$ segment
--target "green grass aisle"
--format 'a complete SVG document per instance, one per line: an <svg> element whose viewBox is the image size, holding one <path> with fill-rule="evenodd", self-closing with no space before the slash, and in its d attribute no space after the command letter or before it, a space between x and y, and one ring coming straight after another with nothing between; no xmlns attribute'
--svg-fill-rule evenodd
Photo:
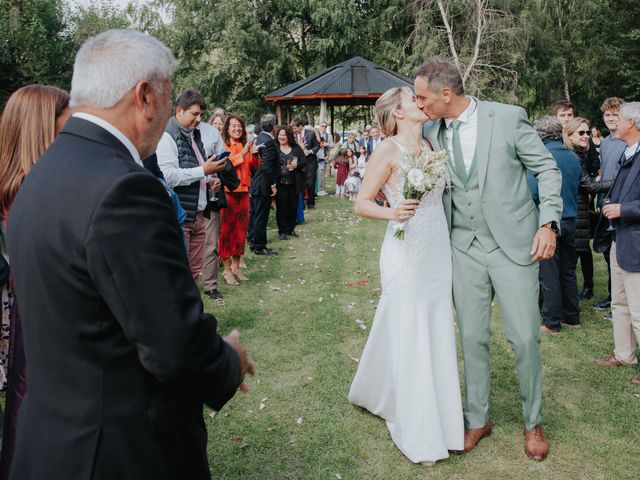
<svg viewBox="0 0 640 480"><path fill-rule="evenodd" d="M602 314L590 308L591 301L582 303L583 329L541 339L544 371L544 423L551 448L549 458L543 463L531 462L523 452L523 431L520 402L511 352L496 313L493 320L491 413L495 432L470 454L453 457L430 468L412 464L393 446L383 421L347 403L347 393L372 321L379 294L378 256L385 223L359 219L352 212L350 201L325 197L318 200L316 209L306 213L306 223L298 227L301 238L278 242L273 216L269 229L270 247L279 252L279 257L266 258L247 253L249 282L239 287L221 286L227 306L219 306L205 298L205 308L216 315L224 334L237 327L257 364L257 376L249 379L250 394L239 394L214 418L205 413L209 432L209 459L214 478L219 479L516 479L631 479L640 477L640 389L628 383L638 369L596 367L592 361L612 351L611 323L601 319ZM597 297L606 290L606 274L601 256L596 254Z"/></svg>

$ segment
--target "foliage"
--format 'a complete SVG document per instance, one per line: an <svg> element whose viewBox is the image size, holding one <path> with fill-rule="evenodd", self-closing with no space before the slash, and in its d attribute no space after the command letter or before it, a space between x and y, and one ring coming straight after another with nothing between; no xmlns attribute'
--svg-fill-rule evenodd
<svg viewBox="0 0 640 480"><path fill-rule="evenodd" d="M62 0L0 0L0 102L21 85L38 82L69 88L74 54L87 37L108 28L134 28L153 34L169 45L180 61L174 80L176 92L189 87L201 90L212 106L221 106L253 120L272 107L263 100L265 94L332 65L358 55L408 76L428 56L438 55L453 58L452 41L463 73L471 66L466 91L483 98L523 104L534 117L548 112L555 99L568 97L576 103L579 113L594 120L600 117L599 106L604 97L616 95L631 100L640 97L640 30L633 14L638 0L315 0L138 0L120 11L108 0L71 8ZM339 123L347 127L371 121L367 108L346 107L338 109ZM483 19L481 41L477 43L478 18ZM309 112L307 107L299 107L292 113ZM449 38L444 18L451 28Z"/></svg>

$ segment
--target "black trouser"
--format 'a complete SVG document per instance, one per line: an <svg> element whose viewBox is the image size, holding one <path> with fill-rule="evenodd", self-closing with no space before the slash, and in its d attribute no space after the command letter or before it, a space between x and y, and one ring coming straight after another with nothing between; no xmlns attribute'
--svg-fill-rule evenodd
<svg viewBox="0 0 640 480"><path fill-rule="evenodd" d="M541 313L544 325L553 330L560 330L562 321L569 324L580 324L579 307L576 273L575 228L575 220L562 220L561 225L561 234L557 239L556 249L553 257L548 260L540 262L541 298Z"/></svg>
<svg viewBox="0 0 640 480"><path fill-rule="evenodd" d="M271 201L271 196L250 196L250 219L248 233L247 237L256 250L260 250L266 247L267 241L267 225L270 211Z"/></svg>
<svg viewBox="0 0 640 480"><path fill-rule="evenodd" d="M315 206L315 188L317 176L317 161L309 161L309 165L307 167L307 173L305 181L305 187L307 191L308 196L307 203L308 206Z"/></svg>
<svg viewBox="0 0 640 480"><path fill-rule="evenodd" d="M611 298L611 275L610 254L610 248L603 252L603 255L607 265L608 277L608 291L609 295L608 296L610 300Z"/></svg>
<svg viewBox="0 0 640 480"><path fill-rule="evenodd" d="M275 197L276 205L276 218L279 234L289 234L293 232L296 224L296 218L298 201L298 197L295 185L279 184L277 187L277 192Z"/></svg>
<svg viewBox="0 0 640 480"><path fill-rule="evenodd" d="M582 250L577 252L577 258L580 262L582 272L583 276L583 289L593 289L594 285L593 274L594 276L594 268L592 251L590 250Z"/></svg>

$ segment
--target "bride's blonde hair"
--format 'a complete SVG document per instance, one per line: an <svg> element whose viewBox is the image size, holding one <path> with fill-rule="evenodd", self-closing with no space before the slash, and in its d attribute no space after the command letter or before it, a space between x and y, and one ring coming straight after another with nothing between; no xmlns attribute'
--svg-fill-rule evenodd
<svg viewBox="0 0 640 480"><path fill-rule="evenodd" d="M377 100L375 104L377 121L383 134L386 136L391 136L397 134L397 122L393 112L401 106L401 95L403 91L412 97L413 91L408 87L404 87L395 87L388 90Z"/></svg>

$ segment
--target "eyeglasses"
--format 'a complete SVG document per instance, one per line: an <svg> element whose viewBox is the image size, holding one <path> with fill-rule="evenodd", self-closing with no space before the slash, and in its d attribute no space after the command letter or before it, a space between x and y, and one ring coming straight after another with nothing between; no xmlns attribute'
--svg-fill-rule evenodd
<svg viewBox="0 0 640 480"><path fill-rule="evenodd" d="M591 132L589 131L577 131L576 133L580 136L591 136Z"/></svg>

